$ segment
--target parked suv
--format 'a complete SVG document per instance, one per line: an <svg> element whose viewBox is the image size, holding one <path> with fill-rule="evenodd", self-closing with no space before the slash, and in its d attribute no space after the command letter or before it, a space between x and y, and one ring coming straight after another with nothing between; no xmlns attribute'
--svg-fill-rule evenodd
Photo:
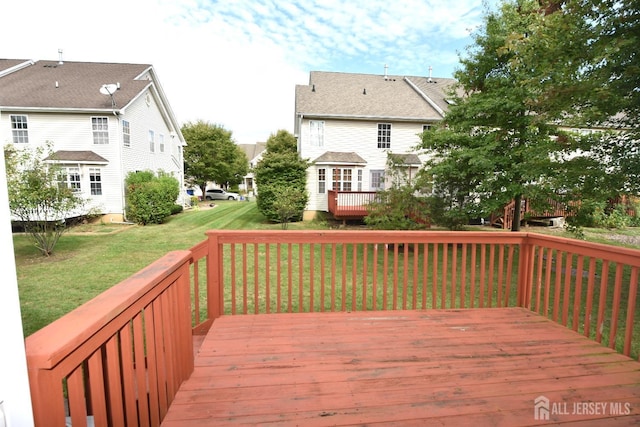
<svg viewBox="0 0 640 427"><path fill-rule="evenodd" d="M221 189L208 189L205 193L205 200L239 200L239 194L230 192L226 192L225 190Z"/></svg>

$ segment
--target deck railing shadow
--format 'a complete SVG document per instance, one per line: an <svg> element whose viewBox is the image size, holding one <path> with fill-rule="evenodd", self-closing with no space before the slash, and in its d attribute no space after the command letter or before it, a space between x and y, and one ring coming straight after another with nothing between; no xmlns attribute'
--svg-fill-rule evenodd
<svg viewBox="0 0 640 427"><path fill-rule="evenodd" d="M36 425L64 425L67 420L80 427L90 418L95 425L159 425L181 383L193 370L192 336L206 333L219 316L288 312L463 308L525 307L637 360L640 346L638 283L640 251L530 233L491 232L377 231L259 231L211 230L206 239L187 251L173 251L143 270L26 339L26 345Z"/></svg>

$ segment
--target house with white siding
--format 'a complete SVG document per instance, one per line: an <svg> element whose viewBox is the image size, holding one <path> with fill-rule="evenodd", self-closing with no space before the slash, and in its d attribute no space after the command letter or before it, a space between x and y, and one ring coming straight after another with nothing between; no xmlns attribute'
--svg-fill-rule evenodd
<svg viewBox="0 0 640 427"><path fill-rule="evenodd" d="M179 180L181 191L184 185L183 148L186 144L178 123L152 65L143 64L68 62L59 61L42 61L11 59L0 59L0 140L4 145L11 144L18 148L33 148L48 144L52 146L53 155L50 160L60 164L67 185L88 201L87 208L104 215L107 221L125 221L125 177L129 172L148 170L169 174Z"/></svg>
<svg viewBox="0 0 640 427"><path fill-rule="evenodd" d="M386 170L388 157L391 153L406 162L407 176L414 176L426 158L415 148L420 142L420 135L425 129L443 119L449 104L449 91L454 83L455 79L408 76L382 75L311 71L308 85L297 85L295 92L295 114L294 133L297 138L299 156L313 162L307 173L307 188L309 200L305 213L305 219L313 218L318 211L330 212L336 217L363 217L362 210L338 215L333 209L337 200L338 205L362 205L367 199L350 197L356 194L373 194L389 185L390 177Z"/></svg>
<svg viewBox="0 0 640 427"><path fill-rule="evenodd" d="M257 164L261 160L266 148L266 142L259 142L254 144L239 144L239 146L245 153L249 162L249 172L243 179L243 181L240 185L240 190L246 192L250 196L257 193L255 182L254 172L253 171Z"/></svg>

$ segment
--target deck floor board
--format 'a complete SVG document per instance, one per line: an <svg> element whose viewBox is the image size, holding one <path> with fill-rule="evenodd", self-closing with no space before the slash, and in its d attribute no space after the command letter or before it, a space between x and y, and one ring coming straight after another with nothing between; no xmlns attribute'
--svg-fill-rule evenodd
<svg viewBox="0 0 640 427"><path fill-rule="evenodd" d="M588 422L594 425L627 425L640 423L640 363L617 353L535 313L519 308L284 314L224 316L216 320L201 345L195 360L195 372L180 388L162 425L166 427L219 425L292 425L311 426L356 425L502 425L506 426ZM535 420L534 400L540 396L549 398L550 420Z"/></svg>

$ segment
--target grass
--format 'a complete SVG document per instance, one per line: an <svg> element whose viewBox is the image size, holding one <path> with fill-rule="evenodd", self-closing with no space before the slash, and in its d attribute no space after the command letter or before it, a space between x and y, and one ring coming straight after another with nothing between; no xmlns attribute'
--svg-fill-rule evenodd
<svg viewBox="0 0 640 427"><path fill-rule="evenodd" d="M205 232L210 229L280 229L279 225L266 222L257 209L255 202L224 201L216 204L211 210L206 203L200 209L187 211L171 217L165 224L144 226L115 224L82 225L73 228L62 236L52 256L48 258L42 256L25 234L15 234L13 239L21 305L24 335L29 335L140 270L170 251L188 249L206 238ZM291 229L305 227L318 227L318 223L298 223L291 225Z"/></svg>
<svg viewBox="0 0 640 427"><path fill-rule="evenodd" d="M172 250L188 249L205 238L205 232L210 229L280 229L279 225L266 222L257 209L255 202L222 201L210 209L207 202L197 209L187 211L172 217L163 225L136 226L117 224L82 225L75 227L61 238L53 256L49 258L42 257L26 235L14 234L14 244L23 322L24 335L29 335L138 271ZM302 222L290 224L290 229L309 229L328 228L329 224L321 222ZM343 295L342 290L337 294L339 307L343 297L350 301L353 297L350 286ZM597 238L601 239L612 232L594 232ZM292 301L295 305L298 298L297 289L293 289ZM638 236L640 231L630 230L625 234ZM371 295L367 295L367 305L371 307ZM362 305L361 297L357 297L358 307ZM420 300L422 293L415 296ZM617 243L627 245L628 241ZM319 293L314 300L319 301ZM412 300L413 294L407 297Z"/></svg>

